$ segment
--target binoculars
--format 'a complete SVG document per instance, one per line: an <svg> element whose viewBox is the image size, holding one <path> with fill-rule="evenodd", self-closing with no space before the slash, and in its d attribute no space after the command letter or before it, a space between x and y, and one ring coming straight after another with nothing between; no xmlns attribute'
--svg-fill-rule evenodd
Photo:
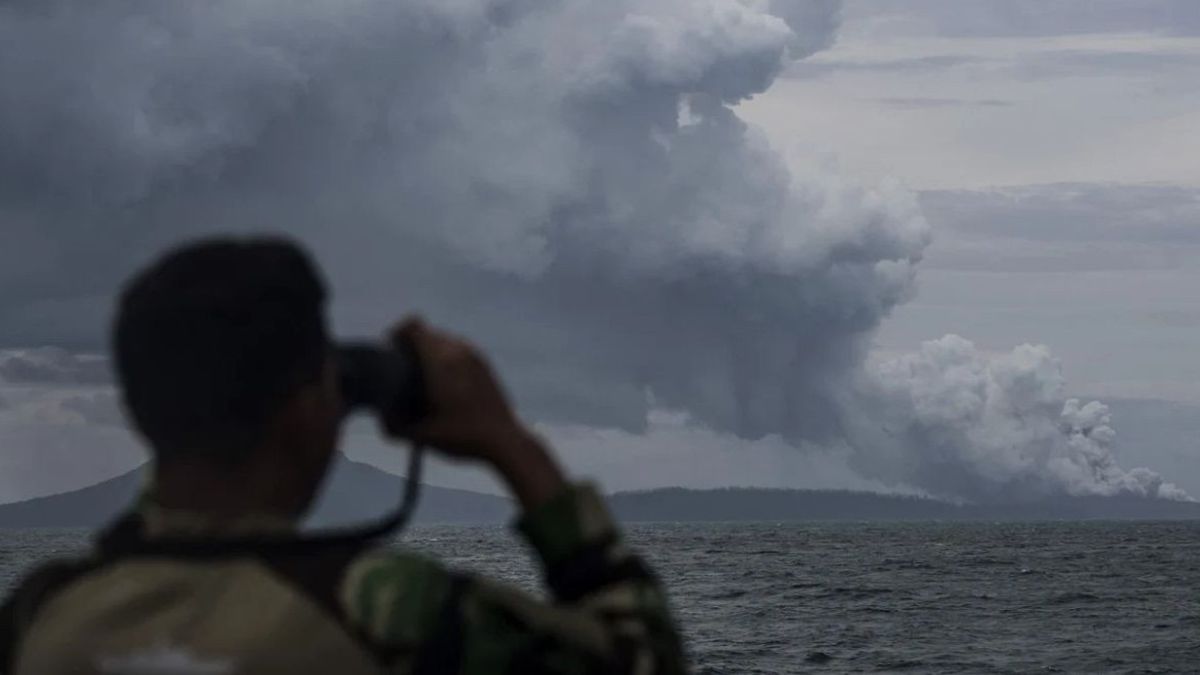
<svg viewBox="0 0 1200 675"><path fill-rule="evenodd" d="M420 364L413 346L402 341L388 347L366 342L350 342L337 345L336 352L342 397L348 412L366 409L383 417L400 427L413 426L424 417L428 403Z"/></svg>

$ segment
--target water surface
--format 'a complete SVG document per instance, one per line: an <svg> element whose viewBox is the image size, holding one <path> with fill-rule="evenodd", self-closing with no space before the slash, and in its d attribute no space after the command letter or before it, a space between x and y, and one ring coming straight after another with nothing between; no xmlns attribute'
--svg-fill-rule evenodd
<svg viewBox="0 0 1200 675"><path fill-rule="evenodd" d="M641 524L630 527L630 538L668 583L697 673L911 672L916 673L1200 673L1200 523L1085 523L1032 524L924 523L902 524ZM501 577L534 589L537 576L524 548L503 528L483 526L420 526L408 533L400 544L430 552L459 567ZM0 544L0 582L8 583L36 558L79 548L87 539L80 531L6 531Z"/></svg>

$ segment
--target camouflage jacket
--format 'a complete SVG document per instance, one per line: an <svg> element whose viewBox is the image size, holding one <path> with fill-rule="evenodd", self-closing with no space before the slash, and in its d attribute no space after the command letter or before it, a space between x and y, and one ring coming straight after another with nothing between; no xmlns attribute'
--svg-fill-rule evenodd
<svg viewBox="0 0 1200 675"><path fill-rule="evenodd" d="M154 552L115 554L99 551L81 560L52 562L37 569L13 592L0 615L0 673L37 674L77 673L213 675L261 673L602 673L669 674L686 672L681 646L662 588L643 562L623 544L599 494L588 485L576 486L519 520L516 527L539 556L553 601L546 601L495 581L450 570L429 557L350 543L256 555ZM179 515L142 509L139 513L148 540L163 533L213 536L211 529ZM242 534L288 526L263 520L241 523Z"/></svg>

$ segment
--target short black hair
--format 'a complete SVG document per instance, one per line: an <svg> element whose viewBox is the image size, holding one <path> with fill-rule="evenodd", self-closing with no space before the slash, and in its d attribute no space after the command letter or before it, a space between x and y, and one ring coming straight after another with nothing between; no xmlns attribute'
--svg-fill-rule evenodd
<svg viewBox="0 0 1200 675"><path fill-rule="evenodd" d="M270 418L299 386L319 379L330 349L324 314L326 286L304 250L286 239L264 238L211 238L175 248L131 279L120 296L112 331L115 368L128 412L161 463L183 455L229 463L244 457L261 439Z"/></svg>

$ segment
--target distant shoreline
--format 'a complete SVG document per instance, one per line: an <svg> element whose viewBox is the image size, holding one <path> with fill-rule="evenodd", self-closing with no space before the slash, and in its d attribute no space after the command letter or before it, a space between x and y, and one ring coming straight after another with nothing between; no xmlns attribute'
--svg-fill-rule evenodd
<svg viewBox="0 0 1200 675"><path fill-rule="evenodd" d="M644 491L614 493L607 498L618 519L633 523L702 523L966 522L1163 521L1200 520L1200 504L1129 496L1109 497L1060 497L1033 501L962 505L918 496L835 490L798 490L763 488L662 488ZM130 504L144 483L139 469L101 483L65 493L0 505L0 529L93 528L104 524ZM312 519L315 524L352 522L380 514L395 503L401 492L402 478L365 464L343 459L336 466ZM495 495L425 485L416 518L417 523L488 524L508 523L514 512L509 500Z"/></svg>

